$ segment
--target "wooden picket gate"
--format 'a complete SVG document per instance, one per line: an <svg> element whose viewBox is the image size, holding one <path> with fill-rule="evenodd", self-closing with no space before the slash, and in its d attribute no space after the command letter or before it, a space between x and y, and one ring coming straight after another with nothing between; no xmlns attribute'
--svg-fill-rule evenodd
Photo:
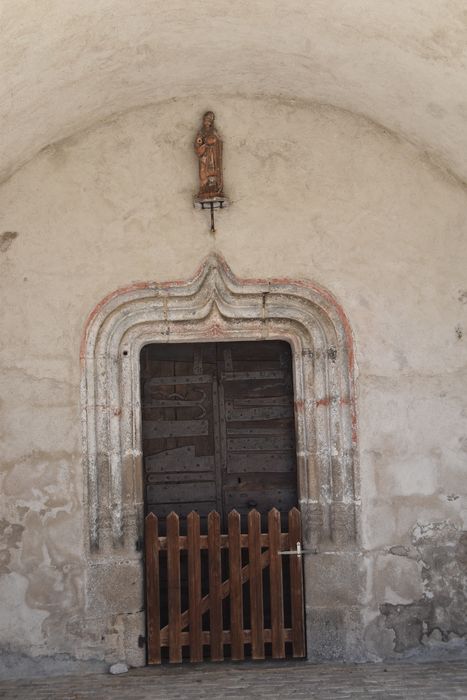
<svg viewBox="0 0 467 700"><path fill-rule="evenodd" d="M190 662L201 662L205 654L203 647L209 647L209 658L214 661L224 660L224 645L230 645L229 658L242 661L246 656L256 659L265 659L266 653L265 644L272 658L285 658L288 650L294 658L305 657L304 608L301 556L283 556L280 551L294 551L301 540L300 512L293 507L288 514L288 533L281 533L281 515L274 507L268 514L267 533L261 533L261 515L256 509L248 513L248 533L242 535L240 514L234 510L228 514L228 534L221 534L221 519L218 512L212 510L207 519L207 535L200 535L200 516L192 511L187 517L187 536L180 535L179 517L174 511L166 518L166 536L158 536L158 519L152 512L145 518L145 534L148 664L161 664L163 649L168 647L168 660L173 663L182 663L182 647L188 647ZM161 627L161 560L164 567L164 601L167 623ZM182 586L187 585L188 608L182 611ZM185 582L181 578L181 556L186 557ZM202 576L202 556L208 563L208 575ZM208 592L203 595L203 589L208 586Z"/></svg>

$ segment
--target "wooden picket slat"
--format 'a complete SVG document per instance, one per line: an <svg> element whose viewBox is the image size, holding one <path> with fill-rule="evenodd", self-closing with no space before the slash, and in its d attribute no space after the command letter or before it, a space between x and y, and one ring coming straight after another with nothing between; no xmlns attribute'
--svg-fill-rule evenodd
<svg viewBox="0 0 467 700"><path fill-rule="evenodd" d="M293 654L294 658L301 658L305 656L305 638L303 608L304 610L303 591L302 558L298 556L290 556L290 579L291 611L293 638L292 642ZM301 517L298 508L292 508L289 512L288 518L289 540L291 549L296 549L297 542L301 542Z"/></svg>
<svg viewBox="0 0 467 700"><path fill-rule="evenodd" d="M269 569L270 577L270 600L271 622L272 654L273 658L285 658L284 623L283 577L282 574L282 558L280 554L281 530L281 519L280 512L274 508L268 513L268 524L270 559L270 565Z"/></svg>
<svg viewBox="0 0 467 700"><path fill-rule="evenodd" d="M220 661L224 659L223 648L223 629L222 596L221 547L220 516L218 512L212 511L208 516L208 545L209 567L209 603L210 625L210 656L213 661Z"/></svg>
<svg viewBox="0 0 467 700"><path fill-rule="evenodd" d="M248 545L250 572L249 589L250 587L250 610L252 641L252 659L264 659L264 623L262 569L260 564L261 554L261 543L260 539L261 531L261 515L255 508L248 513Z"/></svg>
<svg viewBox="0 0 467 700"><path fill-rule="evenodd" d="M286 643L291 642L293 657L305 656L305 644L302 567L302 558L293 554L301 537L300 512L295 508L290 511L288 517L288 533L281 533L281 513L274 507L268 514L268 533L261 533L261 514L254 509L248 513L248 534L241 534L241 515L233 509L228 516L228 535L221 534L221 520L218 512L212 510L207 519L208 535L200 535L200 517L194 510L186 518L187 536L180 536L179 516L173 511L166 519L167 533L165 537L158 537L158 519L152 512L145 518L145 538L148 650L148 664L160 664L162 656L161 649L168 647L170 663L182 662L182 647L189 646L190 661L198 662L203 660L203 645L210 645L210 657L214 662L224 658L224 644L230 645L231 660L242 660L245 655L245 644L251 645L251 658L265 659L265 644L271 644L272 658L285 658ZM290 595L291 628L284 628L284 600L283 557L279 552L284 548L288 550L290 575L288 591ZM208 594L202 595L202 565L201 552L207 549L208 561ZM265 626L263 571L269 567L269 587L267 591L267 605L270 612L270 625ZM168 624L160 629L162 585L167 596ZM229 574L226 580L222 580L222 561L221 552L228 549ZM161 572L160 552L166 550L167 579ZM224 620L222 600L229 598L230 614ZM209 630L202 629L204 613L209 613ZM248 549L248 563L242 566L242 549ZM183 600L188 597L187 609L181 612L182 590ZM244 597L243 586L248 583L250 596ZM244 629L244 615L250 619L249 629ZM187 567L185 557L180 553L187 552ZM224 623L231 628L224 630Z"/></svg>
<svg viewBox="0 0 467 700"><path fill-rule="evenodd" d="M231 649L231 656L232 660L244 660L243 621L243 605L242 582L241 571L242 567L241 556L241 543L240 539L241 531L241 526L240 515L236 510L232 510L228 516L229 554L230 607Z"/></svg>
<svg viewBox="0 0 467 700"><path fill-rule="evenodd" d="M167 550L168 582L168 603L169 625L169 661L172 663L180 663L182 659L181 630L181 592L180 569L179 528L179 518L177 514L172 511L167 518L167 532L168 546Z"/></svg>
<svg viewBox="0 0 467 700"><path fill-rule="evenodd" d="M148 647L147 646L148 659L148 663L153 664L159 664L161 660L160 631L160 600L159 577L159 554L158 521L157 517L151 512L145 520L145 546L146 568L146 595Z"/></svg>
<svg viewBox="0 0 467 700"><path fill-rule="evenodd" d="M200 518L197 512L192 511L187 517L188 569L189 603L190 661L195 662L200 662L203 658L201 615L201 572L200 549Z"/></svg>

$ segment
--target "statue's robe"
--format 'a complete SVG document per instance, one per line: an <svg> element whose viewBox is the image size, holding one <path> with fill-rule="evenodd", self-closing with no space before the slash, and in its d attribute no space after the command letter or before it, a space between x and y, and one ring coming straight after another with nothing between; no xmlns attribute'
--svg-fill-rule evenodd
<svg viewBox="0 0 467 700"><path fill-rule="evenodd" d="M222 142L214 128L209 129L202 129L198 134L195 144L195 151L199 158L199 167L200 189L198 195L198 199L208 199L223 196L222 157Z"/></svg>

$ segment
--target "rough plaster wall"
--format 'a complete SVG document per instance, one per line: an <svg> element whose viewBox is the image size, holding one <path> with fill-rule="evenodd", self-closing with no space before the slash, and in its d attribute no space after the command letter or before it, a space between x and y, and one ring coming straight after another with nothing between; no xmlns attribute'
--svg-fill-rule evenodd
<svg viewBox="0 0 467 700"><path fill-rule="evenodd" d="M2 482L2 536L0 599L4 601L0 630L3 647L15 653L112 660L122 656L128 630L142 621L130 595L127 609L104 608L85 611L83 488L81 465L78 347L86 317L95 304L111 290L134 281L189 278L209 251L218 249L238 276L309 278L330 289L345 308L354 332L357 352L362 511L361 573L366 585L358 590L365 628L363 647L341 650L341 656L377 659L403 653L441 653L465 634L466 439L467 284L465 280L467 194L454 179L432 166L418 151L364 120L337 110L294 103L219 97L215 102L180 100L136 111L49 148L10 179L0 190L0 254L2 297ZM225 143L225 183L233 206L217 215L218 234L212 238L206 215L191 208L198 177L191 142L203 109L215 108ZM349 582L334 581L336 600L344 603ZM450 553L443 562L432 552L446 543Z"/></svg>

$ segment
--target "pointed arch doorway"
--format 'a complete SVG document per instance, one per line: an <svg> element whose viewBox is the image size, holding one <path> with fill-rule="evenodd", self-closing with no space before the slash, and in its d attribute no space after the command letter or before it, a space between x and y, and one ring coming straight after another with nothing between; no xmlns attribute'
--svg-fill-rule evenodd
<svg viewBox="0 0 467 700"><path fill-rule="evenodd" d="M118 290L99 303L89 317L82 343L82 381L84 465L87 477L86 505L89 539L87 598L89 608L98 610L109 588L115 589L112 608L140 615L122 639L122 645L134 665L138 657L144 663L144 651L134 652L144 634L144 576L143 558L134 544L141 541L144 525L144 491L143 444L140 393L140 354L143 347L152 344L220 342L284 341L291 347L294 396L297 484L304 546L317 554L304 562L308 658L346 658L346 645L356 638L359 587L330 598L325 581L358 576L357 540L356 421L353 381L353 352L350 328L342 309L328 292L307 281L237 279L219 256L209 257L190 282L142 283ZM120 576L121 586L112 585ZM124 584L131 578L131 589Z"/></svg>

